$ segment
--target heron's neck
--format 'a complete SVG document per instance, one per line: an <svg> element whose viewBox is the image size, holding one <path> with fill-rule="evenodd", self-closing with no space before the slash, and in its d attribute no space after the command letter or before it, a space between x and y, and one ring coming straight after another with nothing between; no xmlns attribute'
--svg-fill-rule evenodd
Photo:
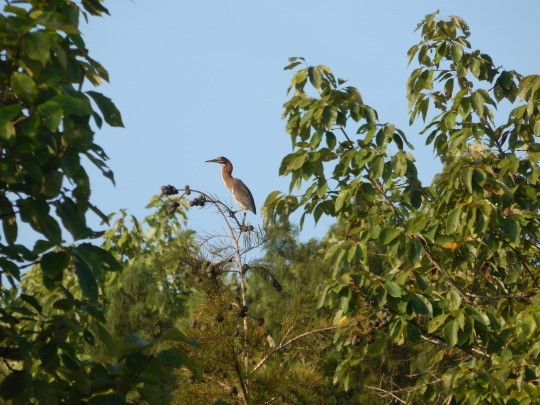
<svg viewBox="0 0 540 405"><path fill-rule="evenodd" d="M222 165L221 172L224 183L229 187L229 183L233 180L232 174L233 168L231 164L224 164L226 165Z"/></svg>

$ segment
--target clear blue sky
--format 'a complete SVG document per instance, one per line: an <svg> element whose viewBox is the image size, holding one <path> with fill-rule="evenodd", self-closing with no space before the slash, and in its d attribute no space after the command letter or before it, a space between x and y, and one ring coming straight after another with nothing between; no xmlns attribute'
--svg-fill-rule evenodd
<svg viewBox="0 0 540 405"><path fill-rule="evenodd" d="M289 56L304 56L310 65L324 64L361 91L365 102L378 110L381 121L394 123L404 130L416 147L415 153L423 181L429 181L438 168L430 148L423 147L424 140L408 124L405 84L408 74L406 50L420 38L414 29L424 15L439 9L442 15L458 15L468 22L472 33L471 44L494 57L495 64L527 74L539 73L540 2L536 0L510 2L481 0L427 1L388 0L379 2L354 0L322 1L180 1L176 0L142 1L115 0L107 2L112 16L92 19L83 29L90 54L108 69L112 81L100 90L113 99L123 114L125 129L106 128L98 133L96 140L109 154L117 183L115 188L97 175L93 176L94 201L106 214L124 208L141 219L146 213L144 208L151 196L158 193L161 185L170 184L203 189L231 201L219 176L219 166L203 161L224 155L235 164L235 174L252 189L258 210L271 190L288 190L288 179L278 177L278 167L283 156L291 151L291 145L281 119L282 107L291 72L282 70ZM189 226L197 230L222 229L211 210L190 210ZM324 235L329 221L323 221L315 228L307 223L301 239ZM260 218L251 218L252 223L260 224Z"/></svg>

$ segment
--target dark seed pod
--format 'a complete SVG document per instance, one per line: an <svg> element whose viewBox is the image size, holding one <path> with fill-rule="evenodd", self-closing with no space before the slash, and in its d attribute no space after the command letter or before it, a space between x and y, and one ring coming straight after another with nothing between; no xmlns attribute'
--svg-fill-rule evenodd
<svg viewBox="0 0 540 405"><path fill-rule="evenodd" d="M254 229L255 228L251 225L248 226L248 231L253 231Z"/></svg>
<svg viewBox="0 0 540 405"><path fill-rule="evenodd" d="M241 307L241 311L247 313L249 308L247 307L249 306L244 305Z"/></svg>
<svg viewBox="0 0 540 405"><path fill-rule="evenodd" d="M282 287L280 283L276 280L273 280L272 284L275 289L277 292L281 292L282 291Z"/></svg>
<svg viewBox="0 0 540 405"><path fill-rule="evenodd" d="M238 394L238 390L237 388L233 386L230 391L230 395L233 396L237 396Z"/></svg>
<svg viewBox="0 0 540 405"><path fill-rule="evenodd" d="M161 186L161 194L167 196L174 195L178 194L178 190L173 186L171 185Z"/></svg>
<svg viewBox="0 0 540 405"><path fill-rule="evenodd" d="M265 322L264 318L263 317L259 317L257 320L258 327L259 326L263 326Z"/></svg>
<svg viewBox="0 0 540 405"><path fill-rule="evenodd" d="M246 317L246 313L242 311L238 311L237 316L241 318L242 318Z"/></svg>
<svg viewBox="0 0 540 405"><path fill-rule="evenodd" d="M220 323L224 321L224 317L223 314L219 313L215 315L214 319L218 322L220 322Z"/></svg>
<svg viewBox="0 0 540 405"><path fill-rule="evenodd" d="M189 206L191 207L195 206L195 201L193 200L189 202Z"/></svg>
<svg viewBox="0 0 540 405"><path fill-rule="evenodd" d="M180 205L178 202L171 202L167 208L167 214L172 215Z"/></svg>
<svg viewBox="0 0 540 405"><path fill-rule="evenodd" d="M362 339L360 335L356 334L355 334L352 339L351 341L352 345L357 346L361 343L361 339Z"/></svg>
<svg viewBox="0 0 540 405"><path fill-rule="evenodd" d="M203 281L202 276L201 278L200 276L196 278L196 280L199 284L200 283Z"/></svg>

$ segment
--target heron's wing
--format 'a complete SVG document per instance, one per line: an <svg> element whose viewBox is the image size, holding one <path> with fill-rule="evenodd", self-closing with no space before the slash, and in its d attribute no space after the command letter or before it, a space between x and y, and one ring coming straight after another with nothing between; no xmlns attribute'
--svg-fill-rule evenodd
<svg viewBox="0 0 540 405"><path fill-rule="evenodd" d="M247 210L251 210L256 215L256 208L253 196L248 187L240 180L236 179L237 180L233 186L231 191L234 199L240 206L240 208Z"/></svg>

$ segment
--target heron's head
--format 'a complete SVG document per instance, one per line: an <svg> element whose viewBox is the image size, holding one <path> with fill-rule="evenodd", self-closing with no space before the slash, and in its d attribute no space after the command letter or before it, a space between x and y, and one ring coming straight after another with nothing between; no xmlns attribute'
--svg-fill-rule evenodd
<svg viewBox="0 0 540 405"><path fill-rule="evenodd" d="M223 157L219 157L214 159L208 160L205 162L211 162L218 163L223 165L224 164L230 163L230 162L227 158Z"/></svg>

